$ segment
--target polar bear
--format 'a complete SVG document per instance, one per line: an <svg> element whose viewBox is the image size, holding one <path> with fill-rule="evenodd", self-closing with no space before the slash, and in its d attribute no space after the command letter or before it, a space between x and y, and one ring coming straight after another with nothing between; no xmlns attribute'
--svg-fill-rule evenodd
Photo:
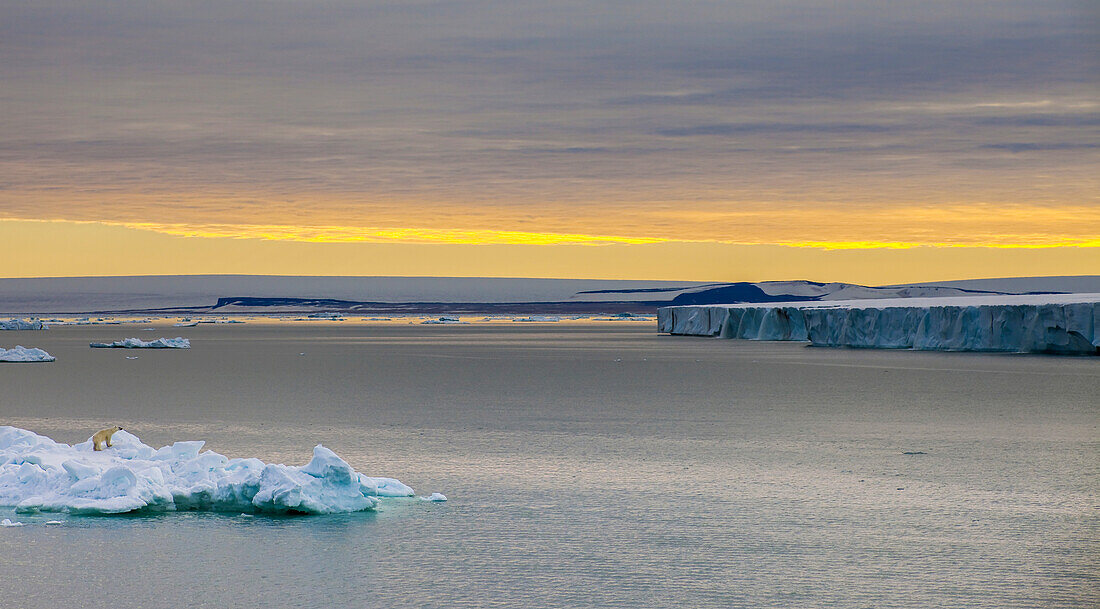
<svg viewBox="0 0 1100 609"><path fill-rule="evenodd" d="M111 436L117 431L124 430L120 425L108 428L96 432L92 437L93 447L94 452L104 450L101 445L105 444L106 447L111 447Z"/></svg>

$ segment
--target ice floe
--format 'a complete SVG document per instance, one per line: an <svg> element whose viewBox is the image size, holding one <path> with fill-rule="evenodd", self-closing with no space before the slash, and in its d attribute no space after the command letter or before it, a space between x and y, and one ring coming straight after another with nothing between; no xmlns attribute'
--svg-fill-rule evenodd
<svg viewBox="0 0 1100 609"><path fill-rule="evenodd" d="M441 493L437 492L433 492L430 496L421 496L417 497L422 501L435 502L443 502L447 501L447 497Z"/></svg>
<svg viewBox="0 0 1100 609"><path fill-rule="evenodd" d="M24 526L24 523L20 522L14 522L10 519L4 518L0 523L0 527L17 527Z"/></svg>
<svg viewBox="0 0 1100 609"><path fill-rule="evenodd" d="M15 318L7 320L0 320L0 330L48 330L49 326L45 324L39 319L30 319L26 320Z"/></svg>
<svg viewBox="0 0 1100 609"><path fill-rule="evenodd" d="M180 337L172 338L161 338L151 341L144 341L135 337L109 343L91 343L89 347L96 348L136 348L159 349L167 348L184 349L190 349L190 343L188 339Z"/></svg>
<svg viewBox="0 0 1100 609"><path fill-rule="evenodd" d="M668 333L754 340L807 341L816 346L933 350L1030 352L1080 354L1100 353L1100 294L1068 294L838 301L834 302L708 305L660 308L658 314L658 330Z"/></svg>
<svg viewBox="0 0 1100 609"><path fill-rule="evenodd" d="M17 512L49 511L82 514L109 514L148 511L197 510L245 513L319 514L353 512L377 508L380 497L412 497L414 490L395 479L364 476L326 447L315 446L312 459L304 466L271 465L255 458L229 458L212 451L202 451L204 441L182 441L157 449L144 444L133 434L120 430L113 435L111 448L93 452L91 439L71 446L17 427L1 426L0 431L0 505L14 507Z"/></svg>
<svg viewBox="0 0 1100 609"><path fill-rule="evenodd" d="M15 363L49 362L53 362L56 358L40 348L28 348L18 345L10 349L5 349L0 346L0 362Z"/></svg>

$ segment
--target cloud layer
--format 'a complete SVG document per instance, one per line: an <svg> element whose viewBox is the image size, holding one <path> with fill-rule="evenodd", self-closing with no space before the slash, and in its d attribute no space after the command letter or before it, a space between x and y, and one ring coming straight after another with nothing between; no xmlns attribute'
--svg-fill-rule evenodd
<svg viewBox="0 0 1100 609"><path fill-rule="evenodd" d="M1088 2L658 2L408 1L392 2L121 0L83 2L0 0L0 109L0 217L108 221L199 233L212 227L253 237L252 227L267 227L270 238L296 238L332 227L328 239L370 234L415 241L431 235L511 235L522 244L537 235L593 236L593 240L713 240L739 243L1081 245L1100 240L1100 38L1100 11Z"/></svg>

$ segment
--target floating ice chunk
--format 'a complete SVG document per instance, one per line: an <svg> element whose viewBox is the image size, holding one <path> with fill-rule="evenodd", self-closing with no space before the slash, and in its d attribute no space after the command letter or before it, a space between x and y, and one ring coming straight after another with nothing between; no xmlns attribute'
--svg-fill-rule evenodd
<svg viewBox="0 0 1100 609"><path fill-rule="evenodd" d="M437 325L440 324L463 324L468 323L462 321L457 317L443 316L436 319L428 319L421 321L421 324Z"/></svg>
<svg viewBox="0 0 1100 609"><path fill-rule="evenodd" d="M557 322L561 320L561 318L556 316L538 315L533 315L523 318L513 318L512 322Z"/></svg>
<svg viewBox="0 0 1100 609"><path fill-rule="evenodd" d="M50 328L39 319L34 318L26 320L15 318L7 320L0 320L0 330L47 330Z"/></svg>
<svg viewBox="0 0 1100 609"><path fill-rule="evenodd" d="M188 322L181 322L173 324L174 327L195 327L200 323L197 321L190 321Z"/></svg>
<svg viewBox="0 0 1100 609"><path fill-rule="evenodd" d="M362 511L376 508L380 497L414 496L414 490L394 479L365 477L328 449L318 444L309 463L301 467L265 463L257 459L231 459L212 451L202 451L203 441L183 441L155 450L124 430L113 434L113 447L94 452L91 440L70 446L19 428L0 426L0 506L14 506L17 511L61 511L73 513L106 514L140 511L197 510L255 513L292 513L315 514Z"/></svg>
<svg viewBox="0 0 1100 609"><path fill-rule="evenodd" d="M28 348L18 345L10 349L6 349L0 348L0 362L17 363L44 362L53 362L56 358L44 350L37 348Z"/></svg>
<svg viewBox="0 0 1100 609"><path fill-rule="evenodd" d="M20 522L13 522L12 520L5 518L0 523L0 527L17 527L24 526L24 523Z"/></svg>
<svg viewBox="0 0 1100 609"><path fill-rule="evenodd" d="M47 521L43 524L48 525L60 525L64 524L64 522L60 520L49 520L51 521Z"/></svg>
<svg viewBox="0 0 1100 609"><path fill-rule="evenodd" d="M172 338L161 338L151 341L144 341L135 337L109 343L91 343L89 347L96 348L141 348L158 349L165 348L190 349L190 343L188 339L180 337Z"/></svg>
<svg viewBox="0 0 1100 609"><path fill-rule="evenodd" d="M430 496L419 496L418 498L423 501L436 502L443 502L447 501L447 497L441 493L437 492L433 492Z"/></svg>

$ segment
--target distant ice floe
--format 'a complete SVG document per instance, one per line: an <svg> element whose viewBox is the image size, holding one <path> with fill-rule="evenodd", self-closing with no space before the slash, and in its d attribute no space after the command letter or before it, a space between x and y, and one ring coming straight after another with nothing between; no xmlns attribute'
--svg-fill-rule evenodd
<svg viewBox="0 0 1100 609"><path fill-rule="evenodd" d="M698 335L751 340L807 341L816 346L960 351L992 351L1031 353L1100 354L1100 294L1067 294L1063 295L1036 295L920 298L799 303L705 305L659 308L658 331L674 334Z"/></svg>
<svg viewBox="0 0 1100 609"><path fill-rule="evenodd" d="M270 465L255 458L231 459L212 451L202 451L204 441L182 441L157 449L142 443L135 435L119 430L112 438L113 447L94 452L91 439L71 446L17 427L0 426L0 506L14 507L17 512L67 512L77 514L111 514L148 511L198 510L244 513L307 514L344 513L375 509L383 497L414 497L414 490L395 479L364 476L326 447L315 446L312 459L305 466Z"/></svg>
<svg viewBox="0 0 1100 609"><path fill-rule="evenodd" d="M435 502L443 502L447 501L447 497L441 493L437 492L433 492L430 496L421 496L417 497L422 501Z"/></svg>
<svg viewBox="0 0 1100 609"><path fill-rule="evenodd" d="M198 321L185 321L183 322L179 322L172 325L175 327L193 327L197 326L200 322Z"/></svg>
<svg viewBox="0 0 1100 609"><path fill-rule="evenodd" d="M556 316L538 315L533 315L523 318L513 318L512 322L557 322L561 321L561 318Z"/></svg>
<svg viewBox="0 0 1100 609"><path fill-rule="evenodd" d="M10 349L6 349L0 348L0 362L15 363L48 362L52 362L57 359L44 350L37 348L28 348L18 345Z"/></svg>
<svg viewBox="0 0 1100 609"><path fill-rule="evenodd" d="M427 319L420 322L422 324L432 325L447 324L465 324L468 322L463 322L457 317L443 316L436 319Z"/></svg>
<svg viewBox="0 0 1100 609"><path fill-rule="evenodd" d="M25 525L21 522L14 522L10 519L4 518L0 523L0 527L20 527Z"/></svg>
<svg viewBox="0 0 1100 609"><path fill-rule="evenodd" d="M6 320L0 320L0 330L48 330L49 326L39 319L34 318L25 320L16 318Z"/></svg>
<svg viewBox="0 0 1100 609"><path fill-rule="evenodd" d="M129 348L164 349L168 348L179 349L190 349L190 344L189 339L180 337L172 338L161 338L151 341L144 341L135 337L109 343L90 343L90 347L95 348Z"/></svg>

